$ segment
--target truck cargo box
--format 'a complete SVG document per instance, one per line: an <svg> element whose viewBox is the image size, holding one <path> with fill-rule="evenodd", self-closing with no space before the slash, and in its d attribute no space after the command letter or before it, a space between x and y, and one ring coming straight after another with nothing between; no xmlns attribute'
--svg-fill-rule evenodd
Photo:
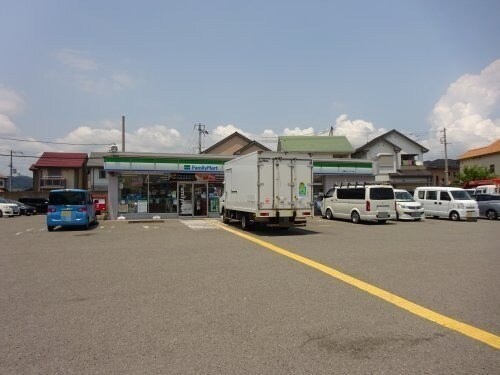
<svg viewBox="0 0 500 375"><path fill-rule="evenodd" d="M287 227L305 225L307 217L312 216L312 200L313 163L310 154L263 151L258 151L226 162L224 166L225 189L224 196L224 221L235 220L240 220L245 229L253 223L263 223L274 226Z"/></svg>

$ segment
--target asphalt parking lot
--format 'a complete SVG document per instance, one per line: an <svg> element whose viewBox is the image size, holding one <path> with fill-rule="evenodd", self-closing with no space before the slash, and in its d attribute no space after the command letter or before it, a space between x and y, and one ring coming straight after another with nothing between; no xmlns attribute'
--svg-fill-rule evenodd
<svg viewBox="0 0 500 375"><path fill-rule="evenodd" d="M242 233L236 225L225 226L218 220L171 220L130 224L122 221L102 221L90 230L59 230L47 233L44 216L0 218L0 374L79 373L164 374L246 374L414 374L497 374L499 369L500 299L498 295L500 284L500 221L456 222L428 219L422 222L392 222L382 225L329 221L318 218L309 221L308 226L287 231L264 230ZM398 304L398 297L409 303Z"/></svg>

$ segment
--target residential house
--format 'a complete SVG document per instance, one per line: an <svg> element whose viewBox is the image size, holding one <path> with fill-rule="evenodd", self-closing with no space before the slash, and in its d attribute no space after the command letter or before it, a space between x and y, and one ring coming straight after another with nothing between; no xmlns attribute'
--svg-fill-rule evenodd
<svg viewBox="0 0 500 375"><path fill-rule="evenodd" d="M2 193L6 191L7 189L8 177L4 176L5 175L0 174L0 193Z"/></svg>
<svg viewBox="0 0 500 375"><path fill-rule="evenodd" d="M431 174L431 186L445 186L445 159L437 159L432 161L425 161L424 164L426 168ZM459 171L459 165L458 160L452 159L447 159L448 167L448 178L450 184L457 179Z"/></svg>
<svg viewBox="0 0 500 375"><path fill-rule="evenodd" d="M350 158L352 153L354 152L354 148L345 136L280 136L278 139L277 151L294 152L305 152L310 153L313 157L318 159L325 158L329 159L334 158Z"/></svg>
<svg viewBox="0 0 500 375"><path fill-rule="evenodd" d="M33 192L41 192L64 188L80 188L84 189L88 188L86 166L88 158L86 153L45 152L44 152L37 162L32 165L30 169L33 173Z"/></svg>
<svg viewBox="0 0 500 375"><path fill-rule="evenodd" d="M109 156L113 154L113 152L91 152L88 159L87 164L87 189L91 192L93 199L103 203L107 206L108 184L108 180L106 171L104 168L104 157Z"/></svg>
<svg viewBox="0 0 500 375"><path fill-rule="evenodd" d="M253 140L252 140L237 132L235 132L203 151L202 150L202 154L234 155L243 155L251 153L257 151L270 151L269 148Z"/></svg>
<svg viewBox="0 0 500 375"><path fill-rule="evenodd" d="M306 153L312 155L314 168L313 171L314 185L313 190L316 197L320 192L325 192L330 188L335 185L351 183L362 183L374 181L373 167L373 163L367 160L352 159L350 155L354 152L354 148L345 136L279 136L277 150L283 152Z"/></svg>
<svg viewBox="0 0 500 375"><path fill-rule="evenodd" d="M469 150L459 157L460 170L463 171L466 166L470 167L473 166L483 166L489 169L490 172L500 176L500 138L494 142L488 146Z"/></svg>
<svg viewBox="0 0 500 375"><path fill-rule="evenodd" d="M376 162L376 181L389 183L395 187L411 190L418 186L427 186L431 184L432 174L426 170L423 161L424 154L430 150L396 130L392 130L382 135L375 138L357 149L352 156L361 159L367 159Z"/></svg>

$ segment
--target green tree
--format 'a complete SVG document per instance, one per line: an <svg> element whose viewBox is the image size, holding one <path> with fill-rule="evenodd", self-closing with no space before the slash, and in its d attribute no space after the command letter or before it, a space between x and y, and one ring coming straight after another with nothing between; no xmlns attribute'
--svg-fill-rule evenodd
<svg viewBox="0 0 500 375"><path fill-rule="evenodd" d="M495 177L494 173L490 172L489 168L484 166L474 165L472 166L465 166L462 172L459 173L458 176L459 183L462 184L466 182L474 180L478 180L489 179Z"/></svg>

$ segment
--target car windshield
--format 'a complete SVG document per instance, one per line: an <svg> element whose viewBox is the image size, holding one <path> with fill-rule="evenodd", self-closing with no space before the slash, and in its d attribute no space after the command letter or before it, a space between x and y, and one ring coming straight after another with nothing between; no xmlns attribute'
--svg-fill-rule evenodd
<svg viewBox="0 0 500 375"><path fill-rule="evenodd" d="M395 196L397 201L413 202L415 201L411 195L406 191L402 191L404 192L395 192Z"/></svg>
<svg viewBox="0 0 500 375"><path fill-rule="evenodd" d="M59 192L57 193L50 193L49 200L50 205L86 205L85 194L82 192Z"/></svg>
<svg viewBox="0 0 500 375"><path fill-rule="evenodd" d="M470 200L472 199L466 190L453 190L452 189L451 194L455 200Z"/></svg>

